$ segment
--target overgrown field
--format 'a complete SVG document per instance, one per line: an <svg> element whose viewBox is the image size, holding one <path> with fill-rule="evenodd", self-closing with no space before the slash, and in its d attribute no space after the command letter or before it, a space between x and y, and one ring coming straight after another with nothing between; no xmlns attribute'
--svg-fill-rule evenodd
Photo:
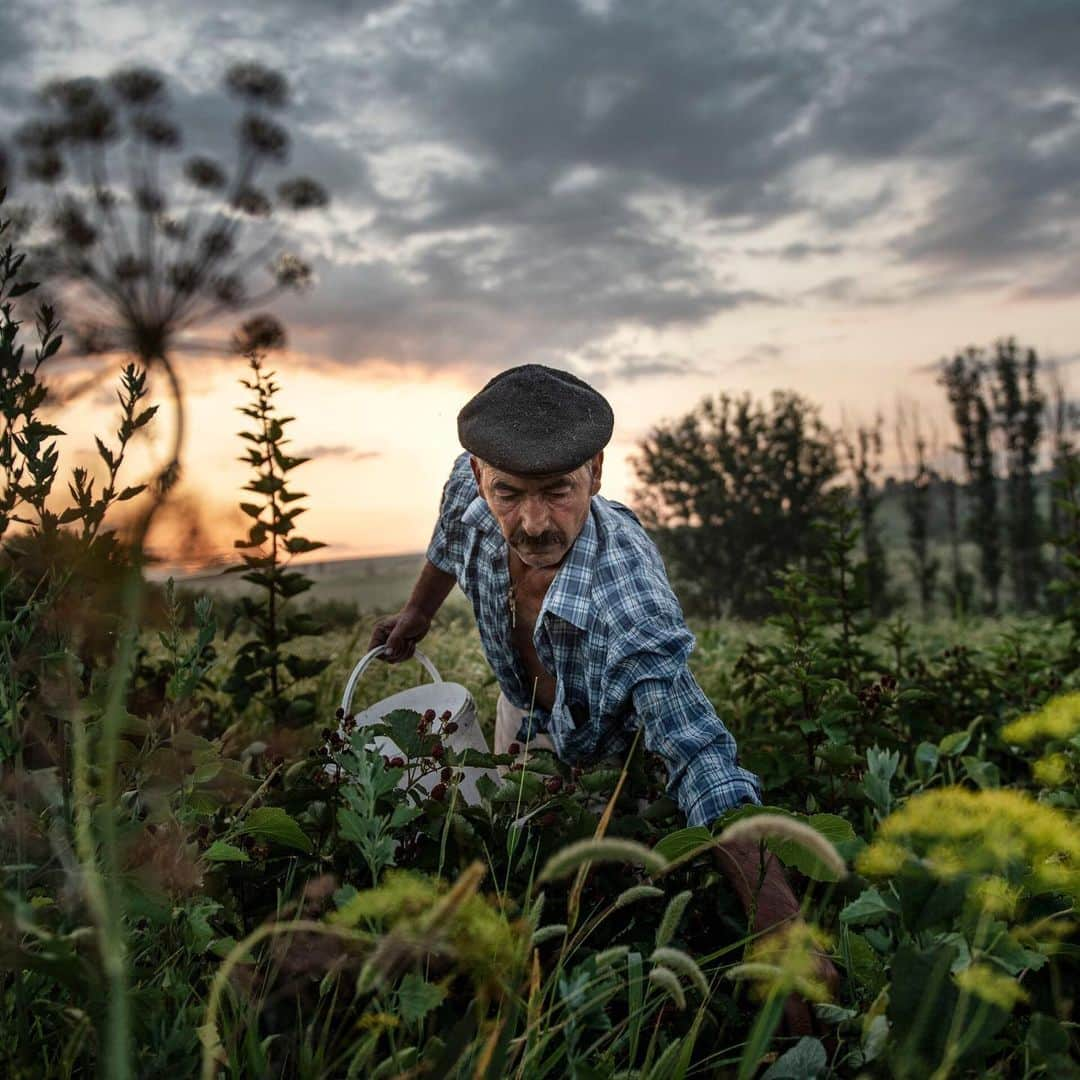
<svg viewBox="0 0 1080 1080"><path fill-rule="evenodd" d="M482 807L465 806L456 796L457 759L407 713L389 719L407 762L388 764L355 735L330 757L342 770L330 781L322 748L345 677L368 640L370 617L313 643L330 662L316 681L318 718L303 727L268 731L255 714L240 720L216 684L236 646L190 650L196 631L145 637L119 747L118 835L120 935L108 945L87 915L79 854L62 843L63 777L30 771L20 794L19 864L8 864L4 1050L10 1075L45 1076L92 1070L106 1048L109 959L122 960L134 1072L211 1075L388 1076L842 1075L1071 1075L1078 952L1071 918L1079 890L1075 784L1080 748L1080 696L1075 693L1075 643L1067 628L1041 620L906 628L902 623L845 638L793 580L789 615L771 627L699 626L694 672L739 738L743 762L762 774L768 804L809 823L846 863L843 876L803 840L770 833L766 842L787 862L817 935L757 945L707 852L708 833L684 830L654 761L570 769L542 754L489 789ZM424 646L446 678L466 684L490 724L496 691L470 620L454 613L437 624ZM777 1032L779 1002L793 988L820 1001L821 1037L794 1042ZM359 708L422 679L417 665L375 665L353 702ZM826 1002L806 960L808 946L827 948L844 976L838 999ZM560 867L559 852L593 836L621 781L606 835L644 846L607 852L600 843ZM447 777L434 799L397 785L435 769Z"/></svg>
<svg viewBox="0 0 1080 1080"><path fill-rule="evenodd" d="M774 580L775 616L763 624L700 623L692 668L763 784L766 807L742 807L708 829L688 829L669 797L662 763L636 747L626 760L567 765L549 756L458 754L443 741L444 717L400 710L362 731L337 706L347 674L366 647L372 623L339 604L297 609L312 583L289 559L322 546L297 534L293 468L254 326L243 328L254 400L243 436L254 474L240 507L252 523L236 547L248 594L214 600L145 584L144 537L174 478L170 470L148 490L119 481L128 442L153 419L142 370L124 369L117 436L98 445L105 480L75 469L64 510L52 501L61 431L37 415L46 393L37 369L60 349L53 312L41 308L36 349L20 346L13 300L32 290L12 249L0 254L0 541L0 1075L14 1077L424 1077L613 1080L620 1078L1077 1077L1080 865L1080 459L1071 458L1060 498L1064 524L1054 617L912 625L902 616L874 620L861 587L854 513L839 502L821 519L820 557L790 566ZM803 905L803 920L758 937L711 855L734 831L784 862ZM465 685L489 731L497 692L467 610L449 605L423 644L445 678ZM418 681L415 664L373 666L352 706L358 709ZM815 1003L817 1032L792 1038L780 1022L791 993ZM116 504L145 495L146 507L124 538L104 525ZM474 806L460 797L463 768L491 768ZM819 979L819 954L830 955L842 977L835 994ZM384 756L369 747L372 734L391 735L400 752Z"/></svg>

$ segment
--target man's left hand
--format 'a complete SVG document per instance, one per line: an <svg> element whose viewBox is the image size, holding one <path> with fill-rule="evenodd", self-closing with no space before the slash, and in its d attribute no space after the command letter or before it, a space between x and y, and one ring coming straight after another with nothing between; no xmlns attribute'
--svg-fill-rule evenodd
<svg viewBox="0 0 1080 1080"><path fill-rule="evenodd" d="M800 908L779 862L771 853L765 852L763 864L759 843L750 841L735 841L717 847L717 858L720 866L735 890L748 916L754 915L752 929L755 934L765 934L801 918ZM784 1003L784 1025L788 1035L812 1035L815 1030L814 1017L810 1004L799 995L792 993ZM817 956L817 976L827 987L832 997L839 991L840 977L831 960L820 952Z"/></svg>

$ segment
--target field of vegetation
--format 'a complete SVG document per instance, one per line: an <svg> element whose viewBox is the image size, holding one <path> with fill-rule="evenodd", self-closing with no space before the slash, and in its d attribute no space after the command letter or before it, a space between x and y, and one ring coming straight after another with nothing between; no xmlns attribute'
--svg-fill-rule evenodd
<svg viewBox="0 0 1080 1080"><path fill-rule="evenodd" d="M977 615L970 581L952 597L963 618L918 620L888 599L866 532L876 488L855 440L855 487L816 494L804 531L813 540L734 604L768 608L757 622L709 618L713 594L687 598L699 639L692 670L740 744L741 763L761 776L766 806L740 808L710 828L687 828L666 792L662 762L636 747L625 761L571 766L539 752L527 761L448 749L438 719L401 709L361 732L337 707L347 673L366 647L373 618L334 598L300 607L314 581L290 560L322 546L297 532L302 503L265 353L282 339L264 320L245 323L235 345L249 360L246 449L253 477L239 499L252 524L236 546L246 593L209 595L145 582L144 539L179 464L149 487L124 485L125 448L154 417L141 367L124 369L116 435L99 440L100 474L76 468L60 509L60 430L41 419L47 364L62 347L52 309L27 313L34 287L12 247L0 253L0 466L0 656L0 1006L2 1074L22 1078L82 1076L577 1078L1019 1077L1076 1077L1080 880L1080 458L1063 439L1055 488L1054 574L1044 571L1040 535L1019 528L1034 498L1031 461L1013 471L1016 615ZM784 863L803 903L803 921L757 936L709 855L731 835L753 838ZM489 732L497 692L468 611L457 603L442 614L424 645L444 677L467 687ZM353 705L359 709L418 681L416 665L375 666ZM669 558L685 572L697 527L655 504L650 524L667 530ZM814 1003L817 1031L792 1038L780 1022L792 992ZM988 533L979 539L988 608L998 608L1001 560ZM463 768L502 768L482 782L476 806L460 797ZM123 534L107 526L116 504L137 500L146 507ZM817 955L829 955L842 976L835 994L818 976ZM386 758L368 746L373 730L392 736L402 754ZM977 470L969 482L987 506L996 479ZM787 398L776 405L784 424L800 411ZM768 426L766 412L746 409L742 421Z"/></svg>

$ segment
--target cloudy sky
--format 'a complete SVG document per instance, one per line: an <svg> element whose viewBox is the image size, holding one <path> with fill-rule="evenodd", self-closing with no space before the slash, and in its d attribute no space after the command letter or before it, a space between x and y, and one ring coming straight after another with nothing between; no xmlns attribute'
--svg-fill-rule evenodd
<svg viewBox="0 0 1080 1080"><path fill-rule="evenodd" d="M831 420L868 418L904 396L938 409L932 364L955 349L1012 334L1066 365L1080 349L1080 5L1074 0L517 0L305 0L263 0L259 3L6 0L0 11L1 140L30 112L32 90L56 75L105 75L121 65L152 64L168 76L174 115L185 131L185 153L223 145L236 112L219 88L228 63L248 59L276 66L289 77L293 98L283 117L294 137L291 167L318 177L332 193L332 207L298 222L296 239L317 270L317 288L279 308L288 323L291 350L276 363L297 449L316 457L296 475L312 498L305 531L342 555L422 550L456 442L454 418L460 405L498 369L535 360L576 371L602 388L617 410L606 493L628 499L632 481L625 457L652 422L684 412L705 394L795 388L821 403ZM184 357L193 426L186 471L220 533L245 472L235 459L242 362L213 355ZM70 461L102 415L100 396L69 407Z"/></svg>

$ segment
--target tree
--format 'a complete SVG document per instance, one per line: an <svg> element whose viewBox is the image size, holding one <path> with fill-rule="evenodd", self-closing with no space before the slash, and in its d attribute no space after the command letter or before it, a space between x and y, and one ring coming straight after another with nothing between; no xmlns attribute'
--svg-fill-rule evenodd
<svg viewBox="0 0 1080 1080"><path fill-rule="evenodd" d="M645 525L653 530L687 607L716 616L726 609L737 615L757 615L774 607L768 591L776 573L791 561L804 561L821 549L822 537L809 526L824 511L826 489L837 477L839 470L834 436L821 419L818 408L795 392L777 391L768 406L747 396L707 398L682 418L654 426L631 461L639 484L634 501Z"/></svg>
<svg viewBox="0 0 1080 1080"><path fill-rule="evenodd" d="M1014 338L996 341L994 354L988 365L996 380L991 385L994 418L1003 445L1006 470L1007 531L1009 542L1010 575L1016 604L1023 610L1037 607L1045 573L1042 551L1043 529L1037 503L1035 471L1043 429L1045 401L1037 383L1038 355L1030 348L1021 353Z"/></svg>
<svg viewBox="0 0 1080 1080"><path fill-rule="evenodd" d="M965 466L969 499L973 509L969 522L969 532L979 548L981 574L987 595L986 608L991 613L998 609L1003 564L993 446L991 441L992 419L985 388L986 363L980 350L969 348L944 362L939 382L945 387L960 440L958 448Z"/></svg>
<svg viewBox="0 0 1080 1080"><path fill-rule="evenodd" d="M875 478L881 473L883 419L879 414L871 425L858 425L853 434L845 430L841 439L848 465L852 475L854 500L858 518L865 560L858 570L864 578L866 599L871 612L876 617L887 614L893 601L888 588L888 572L885 548L875 515L882 497Z"/></svg>
<svg viewBox="0 0 1080 1080"><path fill-rule="evenodd" d="M283 235L267 225L280 213L326 206L327 192L313 180L302 175L277 184L275 201L256 183L263 168L288 160L289 134L271 115L288 101L288 85L281 74L251 62L229 68L224 85L243 110L235 129L236 159L229 171L212 156L198 154L177 160L183 133L170 117L164 79L143 67L120 69L106 79L76 78L50 82L40 94L40 113L17 132L24 177L47 188L49 204L34 262L61 286L61 306L70 346L83 355L131 353L151 372L165 376L176 416L172 450L157 485L167 491L178 477L185 422L177 353L192 346L188 333L231 313L264 303L283 289L304 289L311 281L311 269L294 253L283 250Z"/></svg>
<svg viewBox="0 0 1080 1080"><path fill-rule="evenodd" d="M928 446L916 407L900 404L897 408L895 431L896 442L904 477L901 500L907 523L907 535L922 615L928 617L932 607L940 560L931 553L930 541L933 485L938 478L928 462Z"/></svg>

